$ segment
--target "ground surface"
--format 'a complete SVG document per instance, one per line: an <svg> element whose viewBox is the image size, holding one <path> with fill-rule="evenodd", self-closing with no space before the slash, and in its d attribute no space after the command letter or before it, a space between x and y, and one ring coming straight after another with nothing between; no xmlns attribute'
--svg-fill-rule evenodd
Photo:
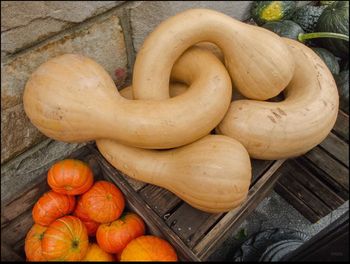
<svg viewBox="0 0 350 264"><path fill-rule="evenodd" d="M335 220L344 213L349 210L349 201L346 202L338 208L317 222L313 224L308 220L286 201L274 191L269 196L264 199L235 232L230 233L229 237L223 244L220 249L211 256L209 260L213 261L218 260L229 260L230 257L240 244L255 233L268 229L279 228L285 228L300 231L306 234L310 237L312 237Z"/></svg>

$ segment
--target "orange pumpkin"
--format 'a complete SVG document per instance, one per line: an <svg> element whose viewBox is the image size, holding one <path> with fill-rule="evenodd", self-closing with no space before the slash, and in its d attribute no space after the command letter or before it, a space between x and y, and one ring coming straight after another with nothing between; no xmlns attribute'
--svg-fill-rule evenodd
<svg viewBox="0 0 350 264"><path fill-rule="evenodd" d="M125 202L124 197L121 191L114 184L107 181L97 181L87 192L82 195L82 203L89 217L93 220L99 223L108 223L113 221L120 217L123 211L125 206Z"/></svg>
<svg viewBox="0 0 350 264"><path fill-rule="evenodd" d="M91 243L85 256L82 260L83 261L115 261L115 260L114 256L104 251L95 243Z"/></svg>
<svg viewBox="0 0 350 264"><path fill-rule="evenodd" d="M68 195L60 194L53 191L49 191L42 195L39 199L35 204L32 211L32 214L34 222L41 225L46 226L50 225L52 222L58 218L71 213L74 209L75 205L75 197Z"/></svg>
<svg viewBox="0 0 350 264"><path fill-rule="evenodd" d="M136 238L129 243L124 249L121 254L120 261L178 261L177 255L173 247L166 241L158 237L150 235L142 236Z"/></svg>
<svg viewBox="0 0 350 264"><path fill-rule="evenodd" d="M44 234L42 241L42 249L43 255L47 260L52 261L78 261L82 259L87 252L89 243L88 238L87 231L85 226L79 218L72 216L65 216L56 220L49 226Z"/></svg>
<svg viewBox="0 0 350 264"><path fill-rule="evenodd" d="M41 242L45 231L46 231L47 227L42 226L38 224L34 224L28 232L25 239L25 245L24 247L27 260L28 261L46 261L42 253L42 249Z"/></svg>
<svg viewBox="0 0 350 264"><path fill-rule="evenodd" d="M145 234L145 226L144 222L141 217L134 213L126 212L118 219L113 222L100 225L96 233L96 239L99 246L105 251L109 253L116 253L121 252L130 241L137 237L141 236Z"/></svg>
<svg viewBox="0 0 350 264"><path fill-rule="evenodd" d="M83 222L87 229L88 235L89 236L95 236L100 223L94 221L90 219L87 213L85 208L83 206L81 197L80 196L77 200L77 204L75 209L73 213L73 215L77 217Z"/></svg>
<svg viewBox="0 0 350 264"><path fill-rule="evenodd" d="M73 159L66 159L60 161L56 163L49 169L48 174L47 180L49 185L55 192L63 194L72 195L78 195L83 193L90 189L93 184L93 173L89 166L85 163L79 160Z"/></svg>

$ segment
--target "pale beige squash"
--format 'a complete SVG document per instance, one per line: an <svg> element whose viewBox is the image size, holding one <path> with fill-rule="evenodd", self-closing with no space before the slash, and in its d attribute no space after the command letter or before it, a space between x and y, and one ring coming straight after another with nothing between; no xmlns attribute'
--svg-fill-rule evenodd
<svg viewBox="0 0 350 264"><path fill-rule="evenodd" d="M215 213L228 211L238 206L243 202L247 195L251 179L251 166L249 156L245 148L238 141L226 136L218 135L207 135L207 136L191 144L174 149L168 150L148 150L126 146L111 140L105 139L95 141L97 146L102 155L115 167L132 178L160 186L169 190L194 207L207 212Z"/></svg>
<svg viewBox="0 0 350 264"><path fill-rule="evenodd" d="M139 100L127 100L120 95L108 73L99 64L88 58L80 55L68 54L51 59L42 65L32 74L25 87L23 99L24 109L31 122L45 135L54 139L67 142L80 142L104 138L114 139L124 144L137 147L157 149L177 147L190 143L206 135L219 124L228 109L232 92L230 77L222 63L211 52L197 48L191 48L185 52L173 67L172 76L173 80L180 80L190 86L187 92L179 96L166 100L159 101Z"/></svg>
<svg viewBox="0 0 350 264"><path fill-rule="evenodd" d="M169 81L170 73L175 62L186 49L199 42L211 42L215 44L222 50L225 60L226 67L229 72L235 87L245 96L252 99L265 100L278 95L288 84L294 74L294 60L283 39L271 31L241 22L221 13L206 9L190 9L171 17L164 21L149 34L143 44L137 56L134 67L132 83L135 99L153 99L157 100L169 98Z"/></svg>
<svg viewBox="0 0 350 264"><path fill-rule="evenodd" d="M284 39L293 55L296 64L295 73L291 82L287 87L284 94L285 100L278 102L263 102L252 100L237 100L232 102L228 111L225 117L218 127L217 132L234 138L240 141L246 148L252 158L270 160L293 157L301 155L305 153L323 141L334 126L338 112L339 98L336 84L330 71L321 59L310 48L296 41L288 39Z"/></svg>

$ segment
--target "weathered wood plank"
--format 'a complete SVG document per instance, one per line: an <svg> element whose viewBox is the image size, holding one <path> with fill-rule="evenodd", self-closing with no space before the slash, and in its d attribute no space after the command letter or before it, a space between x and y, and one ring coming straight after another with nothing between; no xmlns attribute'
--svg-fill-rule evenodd
<svg viewBox="0 0 350 264"><path fill-rule="evenodd" d="M41 195L45 192L49 190L49 186L48 185L45 177L42 177L40 182L35 186L33 188L18 196L18 198L12 201L8 204L3 206L1 209L1 228L5 227L13 221L17 217L26 211L31 210L34 205Z"/></svg>
<svg viewBox="0 0 350 264"><path fill-rule="evenodd" d="M9 246L4 243L6 242L1 241L1 261L7 262L23 262L26 260L14 251Z"/></svg>
<svg viewBox="0 0 350 264"><path fill-rule="evenodd" d="M24 239L27 233L34 223L32 218L31 209L27 210L27 211L16 218L8 225L4 228L1 229L1 236L5 238L6 238L6 243L11 247L20 241Z"/></svg>
<svg viewBox="0 0 350 264"><path fill-rule="evenodd" d="M267 160L263 160L251 159L252 171L252 178L251 185L249 186L253 186L260 177L267 171L269 167L271 167L274 162L275 161Z"/></svg>
<svg viewBox="0 0 350 264"><path fill-rule="evenodd" d="M183 201L178 197L169 191L163 188L154 185L148 184L147 186L142 189L139 193L153 210L159 215L157 216L163 217L180 203Z"/></svg>
<svg viewBox="0 0 350 264"><path fill-rule="evenodd" d="M287 188L290 192L295 194L302 202L306 204L311 208L319 215L322 217L328 214L331 210L331 208L330 208L319 199L311 192L307 189L295 179L294 178L294 174L296 171L294 170L290 173L286 172L288 171L283 171L281 176L279 180L280 183Z"/></svg>
<svg viewBox="0 0 350 264"><path fill-rule="evenodd" d="M291 160L289 167L293 177L313 193L321 200L333 210L337 208L345 202L345 200L337 195L334 191L321 181L312 173L304 167L296 160Z"/></svg>
<svg viewBox="0 0 350 264"><path fill-rule="evenodd" d="M344 200L348 200L349 198L349 191L348 191L339 183L322 170L315 164L309 161L305 156L302 156L295 159L300 164L311 173L332 190L336 195L340 197Z"/></svg>
<svg viewBox="0 0 350 264"><path fill-rule="evenodd" d="M164 238L165 239L172 242L172 244L176 250L177 253L180 260L201 261L192 251L188 250L188 248L183 242L165 223L147 204L139 194L132 188L130 186L123 176L121 176L117 170L113 167L97 152L96 153L98 158L105 177L117 185L126 197L126 201L128 208L138 214L144 219L147 224L147 232Z"/></svg>
<svg viewBox="0 0 350 264"><path fill-rule="evenodd" d="M274 189L278 194L290 204L312 223L315 223L322 217L319 215L315 212L306 204L301 200L292 192L282 184L278 181L275 186Z"/></svg>
<svg viewBox="0 0 350 264"><path fill-rule="evenodd" d="M349 116L345 113L343 111L339 110L336 122L333 128L333 132L337 135L339 136L347 142L349 142Z"/></svg>
<svg viewBox="0 0 350 264"><path fill-rule="evenodd" d="M349 147L348 143L347 143L332 133L330 133L324 141L320 143L320 146L333 156L339 161L347 167L349 167Z"/></svg>
<svg viewBox="0 0 350 264"><path fill-rule="evenodd" d="M187 203L183 203L166 221L168 225L188 246L192 248L197 242L205 233L223 214L212 214L204 212L194 208Z"/></svg>
<svg viewBox="0 0 350 264"><path fill-rule="evenodd" d="M319 147L315 147L315 148L308 152L304 155L309 161L313 163L319 168L329 175L333 180L337 182L348 191L349 191L349 170L343 165L329 156L328 154Z"/></svg>
<svg viewBox="0 0 350 264"><path fill-rule="evenodd" d="M247 198L240 207L232 210L225 214L220 220L205 236L193 249L194 251L201 260L205 260L217 249L219 245L223 243L229 234L229 230L233 230L239 226L244 220L256 207L266 196L267 193L270 192L281 173L276 173L277 169L286 161L284 160L277 160L261 178L257 182L253 187L249 190Z"/></svg>

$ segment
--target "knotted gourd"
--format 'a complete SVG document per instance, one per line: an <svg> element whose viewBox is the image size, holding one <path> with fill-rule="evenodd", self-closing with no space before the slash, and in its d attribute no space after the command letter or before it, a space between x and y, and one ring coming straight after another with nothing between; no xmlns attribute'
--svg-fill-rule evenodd
<svg viewBox="0 0 350 264"><path fill-rule="evenodd" d="M133 79L133 90L135 99L151 99L156 100L169 98L169 77L174 63L187 48L199 42L211 42L217 45L223 52L226 67L229 72L235 87L245 96L252 99L265 100L278 95L288 84L294 74L294 60L286 45L279 36L268 30L244 23L216 11L204 9L190 9L176 15L164 21L147 37L138 53L134 66Z"/></svg>
<svg viewBox="0 0 350 264"><path fill-rule="evenodd" d="M113 139L127 145L145 148L159 149L176 147L190 143L206 135L217 126L227 111L232 93L231 80L224 66L217 57L208 51L195 47L187 50L176 63L173 68L172 77L180 80L190 86L187 92L177 97L161 101L139 100L125 100L118 92L113 81L106 71L98 64L89 58L79 55L67 54L51 59L42 65L32 74L25 87L23 99L24 109L31 122L45 135L54 139L67 142L80 142L103 138Z"/></svg>
<svg viewBox="0 0 350 264"><path fill-rule="evenodd" d="M339 102L339 98L335 82L331 73L323 61L308 47L294 40L285 38L284 40L292 53L295 60L296 66L294 76L284 92L285 100L278 102L264 102L252 100L241 100L233 101L225 117L216 129L218 133L232 137L240 141L246 148L251 158L270 160L294 157L305 153L320 143L328 135L335 123L338 111Z"/></svg>
<svg viewBox="0 0 350 264"><path fill-rule="evenodd" d="M135 179L160 186L169 190L194 207L207 212L215 213L228 211L238 206L243 202L247 195L251 179L251 166L249 156L245 148L236 140L227 136L217 135L207 135L207 136L193 143L175 149L167 150L151 150L129 147L108 139L97 140L96 144L100 152L113 166L129 176Z"/></svg>

